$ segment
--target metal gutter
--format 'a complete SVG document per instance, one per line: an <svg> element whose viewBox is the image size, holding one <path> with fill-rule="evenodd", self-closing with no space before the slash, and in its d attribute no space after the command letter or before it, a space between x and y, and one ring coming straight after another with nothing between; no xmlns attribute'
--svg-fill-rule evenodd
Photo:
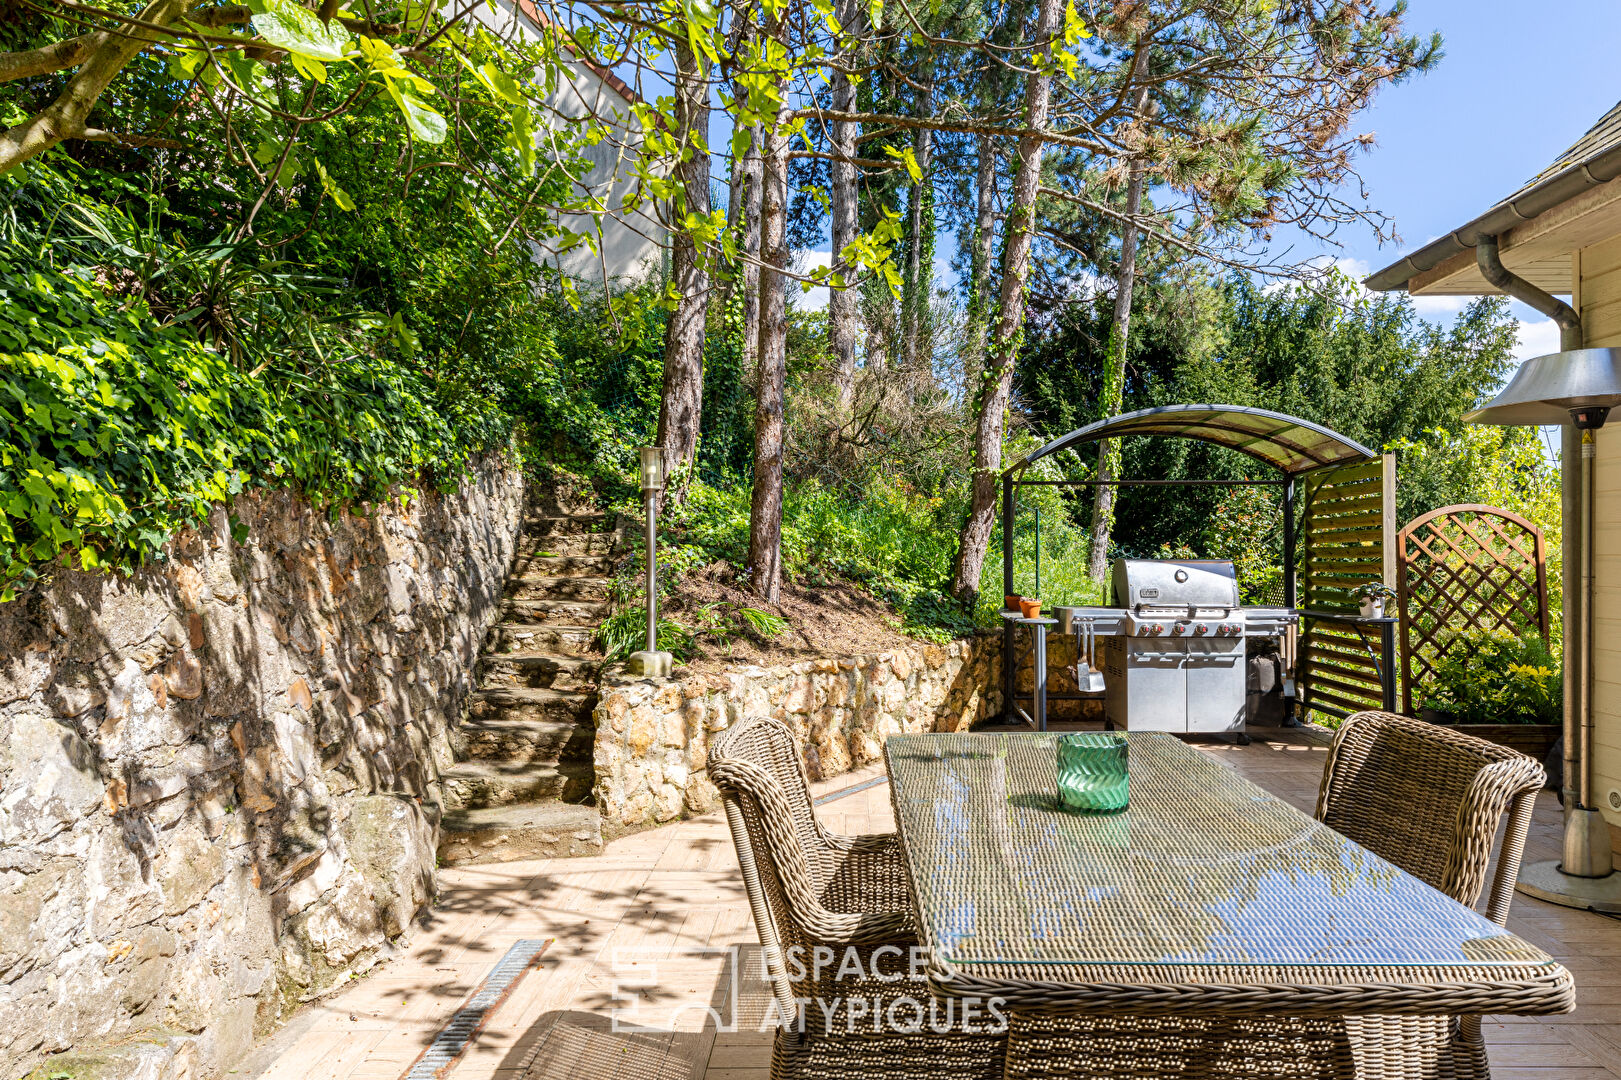
<svg viewBox="0 0 1621 1080"><path fill-rule="evenodd" d="M1516 226L1535 218L1591 188L1604 184L1621 176L1621 145L1604 151L1590 159L1568 167L1519 195L1504 201L1472 221L1396 262L1368 276L1363 283L1369 290L1382 292L1405 287L1412 276L1435 268L1448 259L1474 248L1481 236L1500 236Z"/></svg>

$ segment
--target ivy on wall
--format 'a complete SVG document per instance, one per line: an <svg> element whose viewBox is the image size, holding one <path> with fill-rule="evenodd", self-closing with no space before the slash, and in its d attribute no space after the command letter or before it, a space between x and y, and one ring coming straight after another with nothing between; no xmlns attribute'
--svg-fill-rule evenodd
<svg viewBox="0 0 1621 1080"><path fill-rule="evenodd" d="M272 362L246 372L181 328L162 325L140 300L114 298L86 269L69 272L17 264L0 255L0 602L42 578L60 558L80 567L132 570L156 554L174 530L204 518L211 506L254 484L290 484L326 505L385 496L396 485L426 479L452 486L473 454L510 438L509 415L471 395L450 401L416 370L391 359L352 351Z"/></svg>

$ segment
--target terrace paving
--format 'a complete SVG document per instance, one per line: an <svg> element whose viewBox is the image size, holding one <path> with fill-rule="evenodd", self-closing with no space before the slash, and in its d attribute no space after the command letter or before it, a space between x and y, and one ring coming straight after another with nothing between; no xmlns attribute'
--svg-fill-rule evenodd
<svg viewBox="0 0 1621 1080"><path fill-rule="evenodd" d="M510 946L522 938L554 938L538 967L522 979L445 1077L460 1080L766 1080L771 1036L755 1029L768 1001L752 924L724 819L715 813L611 842L601 856L472 866L442 871L440 902L416 929L403 955L362 981L306 1007L234 1072L239 1080L398 1080ZM1496 1080L1610 1080L1621 1077L1621 922L1517 896L1510 929L1559 958L1576 975L1579 1008L1568 1016L1537 1019L1491 1018L1484 1024ZM1320 737L1297 730L1251 729L1256 741L1248 748L1201 742L1200 748L1309 813L1327 752ZM839 795L819 808L829 827L849 834L893 829L888 790L878 765L814 785L816 796ZM1560 813L1553 796L1543 793L1526 857L1558 857ZM618 994L637 981L657 987L634 998L637 1014L673 1031L614 1032L611 1017L633 1003ZM738 1032L717 1031L706 1009L738 1019Z"/></svg>

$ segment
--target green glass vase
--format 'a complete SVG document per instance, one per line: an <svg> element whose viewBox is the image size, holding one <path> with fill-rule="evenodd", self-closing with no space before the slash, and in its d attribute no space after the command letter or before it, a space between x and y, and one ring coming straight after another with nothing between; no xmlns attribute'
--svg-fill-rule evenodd
<svg viewBox="0 0 1621 1080"><path fill-rule="evenodd" d="M1083 732L1061 736L1056 740L1058 793L1060 802L1068 809L1097 813L1113 813L1127 809L1129 796L1127 740L1123 734L1108 732Z"/></svg>

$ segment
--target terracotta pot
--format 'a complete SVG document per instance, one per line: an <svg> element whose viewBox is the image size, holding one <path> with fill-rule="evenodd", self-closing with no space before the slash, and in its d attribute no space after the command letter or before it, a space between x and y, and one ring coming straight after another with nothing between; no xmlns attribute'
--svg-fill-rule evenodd
<svg viewBox="0 0 1621 1080"><path fill-rule="evenodd" d="M1023 617L1027 619L1033 619L1040 617L1041 607L1041 603L1039 599L1031 598L1021 598L1019 601L1019 608Z"/></svg>
<svg viewBox="0 0 1621 1080"><path fill-rule="evenodd" d="M1020 606L1023 598L1018 594L1005 594L1004 599L1004 610L1011 611L1017 611L1021 609Z"/></svg>

